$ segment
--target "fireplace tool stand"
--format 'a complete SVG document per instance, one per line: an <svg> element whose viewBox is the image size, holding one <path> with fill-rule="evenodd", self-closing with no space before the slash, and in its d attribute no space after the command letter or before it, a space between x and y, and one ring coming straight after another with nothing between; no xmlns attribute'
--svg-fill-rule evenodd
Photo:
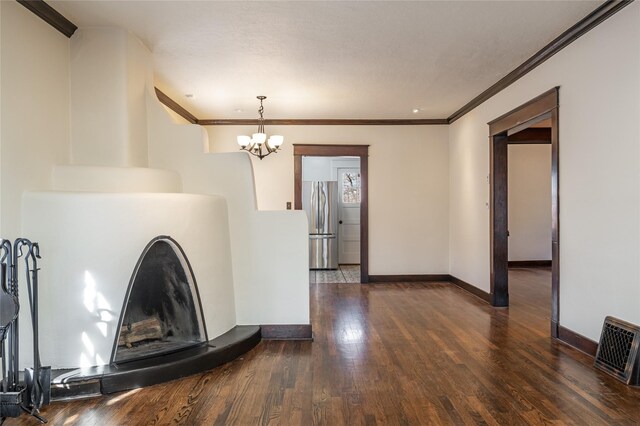
<svg viewBox="0 0 640 426"><path fill-rule="evenodd" d="M12 243L8 240L1 240L0 249L1 278L0 283L0 368L1 372L0 393L0 425L9 417L17 417L24 412L34 417L42 423L48 423L39 413L40 408L50 402L51 376L51 368L41 366L38 342L38 268L37 261L40 257L38 244L24 238L19 238ZM33 368L25 368L23 382L20 381L19 364L19 275L18 270L19 258L24 256L25 276L33 333Z"/></svg>

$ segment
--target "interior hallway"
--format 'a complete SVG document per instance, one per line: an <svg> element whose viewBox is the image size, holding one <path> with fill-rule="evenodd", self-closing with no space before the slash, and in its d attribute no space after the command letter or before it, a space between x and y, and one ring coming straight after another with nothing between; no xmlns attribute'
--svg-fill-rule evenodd
<svg viewBox="0 0 640 426"><path fill-rule="evenodd" d="M183 424L272 424L295 425L326 424L544 424L552 422L567 424L636 424L640 418L640 390L630 388L594 368L592 358L549 338L549 311L550 271L546 269L519 269L510 271L512 306L508 309L494 309L485 302L448 283L340 284L311 284L311 310L315 342L264 341L243 357L204 374L108 397L67 403L53 403L42 412L54 425ZM10 419L6 424L34 424L32 419L23 416L19 422Z"/></svg>

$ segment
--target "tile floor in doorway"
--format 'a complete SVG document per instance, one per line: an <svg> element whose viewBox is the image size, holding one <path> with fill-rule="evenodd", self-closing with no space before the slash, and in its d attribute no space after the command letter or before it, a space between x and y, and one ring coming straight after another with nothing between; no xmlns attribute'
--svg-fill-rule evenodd
<svg viewBox="0 0 640 426"><path fill-rule="evenodd" d="M310 270L310 283L360 283L360 265L340 265L338 270Z"/></svg>

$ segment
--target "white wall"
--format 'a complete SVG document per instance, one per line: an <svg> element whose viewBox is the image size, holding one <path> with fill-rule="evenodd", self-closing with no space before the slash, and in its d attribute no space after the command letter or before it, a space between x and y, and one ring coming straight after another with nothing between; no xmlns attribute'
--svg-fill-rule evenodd
<svg viewBox="0 0 640 426"><path fill-rule="evenodd" d="M257 210L252 163L246 153L209 154L207 134L200 125L178 125L169 117L153 94L148 99L149 141L149 164L153 167L174 170L180 174L185 192L222 195L228 202L237 319L238 324L309 324L308 226L305 213L300 211L261 212Z"/></svg>
<svg viewBox="0 0 640 426"><path fill-rule="evenodd" d="M560 86L559 140L560 146L560 321L562 325L594 340L598 340L604 316L612 315L634 323L640 323L640 129L637 122L640 112L640 50L640 3L634 2L576 41L523 78L481 105L450 126L450 252L451 274L484 290L489 291L489 224L487 175L489 171L488 122L555 86Z"/></svg>
<svg viewBox="0 0 640 426"><path fill-rule="evenodd" d="M236 324L309 324L307 222L303 212L257 212L251 164L245 154L209 155L206 134L199 126L176 125L152 93L149 52L138 40L122 30L107 28L78 30L70 45L70 41L16 2L1 2L2 28L2 237L14 238L20 235L20 218L27 236L42 243L42 319L61 309L65 294L70 301L87 295L84 269L90 271L96 289L109 307L110 321L75 308L59 316L61 321L85 329L53 328L53 321L43 325L43 360L59 367L76 367L79 360L66 356L60 347L83 348L83 366L105 363L113 340L122 290L145 243L157 234L171 234L186 250L199 283L213 281L213 287L200 287L209 334L212 338ZM150 155L156 163L168 164L163 170L148 170L131 166L146 166ZM183 188L192 194L165 193ZM27 350L20 361L29 365ZM22 345L30 345L27 335ZM91 168L84 165L109 166Z"/></svg>
<svg viewBox="0 0 640 426"><path fill-rule="evenodd" d="M284 209L287 201L293 202L293 144L369 144L369 274L439 274L448 272L448 201L449 193L448 126L267 126L267 133L284 135L285 141L281 151L262 160L251 157L254 169L259 208L264 210L273 209ZM239 126L207 126L211 152L227 152L237 150L236 135L249 133L253 127Z"/></svg>
<svg viewBox="0 0 640 426"><path fill-rule="evenodd" d="M181 178L176 172L164 170L145 168L123 167L77 166L53 166L53 179L52 189L56 191L113 192L119 193L126 192L182 192Z"/></svg>
<svg viewBox="0 0 640 426"><path fill-rule="evenodd" d="M190 124L190 122L180 115L174 111L163 104L163 107L167 113L174 122L178 124Z"/></svg>
<svg viewBox="0 0 640 426"><path fill-rule="evenodd" d="M0 192L2 199L0 214L1 221L0 234L3 238L13 239L22 236L21 227L21 198L24 190L48 189L51 184L51 165L68 163L70 154L69 135L69 39L16 2L2 1L0 5L1 52L2 52L0 89L1 93L0 139L3 143L0 147Z"/></svg>
<svg viewBox="0 0 640 426"><path fill-rule="evenodd" d="M72 158L74 164L110 166L134 166L143 167L147 165L146 91L148 82L152 82L150 53L139 40L123 29L114 27L92 27L78 29L71 38L71 90Z"/></svg>
<svg viewBox="0 0 640 426"><path fill-rule="evenodd" d="M510 235L508 243L509 261L545 260L551 260L551 144L510 144L508 148L508 227Z"/></svg>

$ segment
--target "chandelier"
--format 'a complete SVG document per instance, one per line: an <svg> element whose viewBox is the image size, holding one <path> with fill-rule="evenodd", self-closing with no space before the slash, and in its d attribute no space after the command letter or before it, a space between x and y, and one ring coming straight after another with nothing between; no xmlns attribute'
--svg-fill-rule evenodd
<svg viewBox="0 0 640 426"><path fill-rule="evenodd" d="M251 136L241 135L236 138L241 150L244 150L257 157L261 160L270 154L278 151L284 140L283 136L279 135L271 135L268 140L264 128L264 124L263 111L264 113L263 101L267 96L256 96L260 101L260 107L258 110L260 117L258 120L258 131Z"/></svg>

